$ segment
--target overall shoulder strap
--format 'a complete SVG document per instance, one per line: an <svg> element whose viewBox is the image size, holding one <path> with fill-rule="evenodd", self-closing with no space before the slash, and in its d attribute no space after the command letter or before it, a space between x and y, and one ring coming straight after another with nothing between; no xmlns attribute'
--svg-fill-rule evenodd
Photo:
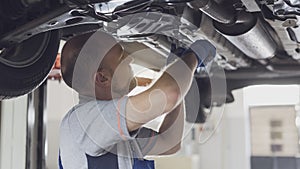
<svg viewBox="0 0 300 169"><path fill-rule="evenodd" d="M88 166L88 169L119 169L118 164L118 158L116 154L109 152L106 153L100 156L91 156L87 154L86 155L87 162ZM59 165L59 169L64 169L62 163L60 153L59 151L59 160L58 158ZM111 152L115 152L117 151L113 151Z"/></svg>

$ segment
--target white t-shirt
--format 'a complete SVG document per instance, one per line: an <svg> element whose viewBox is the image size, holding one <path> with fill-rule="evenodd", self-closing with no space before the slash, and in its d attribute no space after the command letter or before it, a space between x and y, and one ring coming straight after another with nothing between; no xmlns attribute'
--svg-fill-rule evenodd
<svg viewBox="0 0 300 169"><path fill-rule="evenodd" d="M87 155L92 156L100 156L112 151L112 148L116 146L117 152L110 152L118 155L118 163L119 169L132 169L132 159L137 157L142 158L149 152L154 145L156 141L153 136L157 134L155 131L146 128L142 128L130 134L127 129L125 115L125 107L128 100L127 96L121 98L108 101L94 100L88 97L80 96L80 103L74 107L67 113L62 121L60 131L60 154L62 165L64 169L88 169L88 164Z"/></svg>

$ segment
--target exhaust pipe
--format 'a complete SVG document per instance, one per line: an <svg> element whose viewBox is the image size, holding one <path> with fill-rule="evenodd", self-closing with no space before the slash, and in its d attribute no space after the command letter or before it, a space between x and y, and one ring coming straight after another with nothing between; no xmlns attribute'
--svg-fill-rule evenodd
<svg viewBox="0 0 300 169"><path fill-rule="evenodd" d="M214 20L214 26L222 35L243 52L248 56L254 59L266 59L274 57L276 53L276 49L278 45L267 30L265 26L260 19L256 16L250 13L243 11L236 11L233 9L224 9L224 7L217 3L213 0L194 0L188 4L193 8L199 9Z"/></svg>
<svg viewBox="0 0 300 169"><path fill-rule="evenodd" d="M214 22L214 27L226 38L248 56L254 59L260 60L261 59L266 59L274 57L276 54L276 49L278 45L266 29L261 20L250 13L246 13L241 14L242 18L249 18L240 22L238 21L234 24L229 25L216 22Z"/></svg>

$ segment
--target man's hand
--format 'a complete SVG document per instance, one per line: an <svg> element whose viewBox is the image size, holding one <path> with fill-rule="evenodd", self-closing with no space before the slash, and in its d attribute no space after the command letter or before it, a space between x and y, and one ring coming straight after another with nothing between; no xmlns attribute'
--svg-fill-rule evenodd
<svg viewBox="0 0 300 169"><path fill-rule="evenodd" d="M213 61L213 60L216 55L216 49L209 41L205 40L198 40L191 44L191 46L187 49L185 48L172 43L171 47L171 52L167 59L167 64L171 63L172 62L178 57L182 58L184 56L189 53L194 53L197 58L198 62L198 66L196 67L204 67L208 64Z"/></svg>
<svg viewBox="0 0 300 169"><path fill-rule="evenodd" d="M198 67L205 67L208 63L212 62L216 55L216 49L209 41L205 40L197 40L197 41L193 43L190 47L185 53L191 52L195 54L197 56L198 62Z"/></svg>

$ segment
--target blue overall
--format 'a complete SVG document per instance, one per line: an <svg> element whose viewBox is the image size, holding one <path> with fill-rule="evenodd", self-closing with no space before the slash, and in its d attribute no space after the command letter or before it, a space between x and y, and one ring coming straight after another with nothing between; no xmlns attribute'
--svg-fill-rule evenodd
<svg viewBox="0 0 300 169"><path fill-rule="evenodd" d="M88 169L118 169L118 156L114 154L109 152L104 155L96 157L86 155L88 163ZM136 158L134 158L134 162L133 169L154 169L154 161L152 160L140 160ZM60 154L59 156L59 169L63 169L63 167L61 161Z"/></svg>

